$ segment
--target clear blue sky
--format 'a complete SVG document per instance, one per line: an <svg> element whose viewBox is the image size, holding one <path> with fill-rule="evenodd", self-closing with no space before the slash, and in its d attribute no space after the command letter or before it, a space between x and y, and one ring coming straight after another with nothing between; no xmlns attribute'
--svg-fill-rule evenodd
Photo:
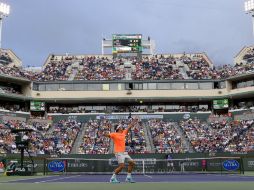
<svg viewBox="0 0 254 190"><path fill-rule="evenodd" d="M244 0L0 0L11 5L11 15L4 20L3 31L3 43L2 47L12 49L22 60L24 66L41 66L44 62L50 53L61 54L67 53L80 54L101 54L101 43L102 35L110 38L112 33L140 33L147 37L149 36L156 41L156 53L206 52L216 65L225 64L232 64L233 58L243 46L253 44L252 28L252 24L250 15L246 15L243 10L243 6Z"/></svg>

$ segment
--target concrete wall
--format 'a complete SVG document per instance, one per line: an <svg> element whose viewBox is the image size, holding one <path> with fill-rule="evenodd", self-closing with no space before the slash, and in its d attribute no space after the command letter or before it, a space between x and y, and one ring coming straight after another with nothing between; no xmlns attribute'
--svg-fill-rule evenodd
<svg viewBox="0 0 254 190"><path fill-rule="evenodd" d="M34 98L49 100L50 99L64 99L68 100L79 99L117 99L115 98L122 99L131 99L133 98L152 99L150 98L163 100L164 99L172 99L172 100L185 98L186 99L196 99L201 100L219 98L224 98L233 97L236 95L249 93L254 95L254 87L248 87L246 88L236 89L232 90L226 89L201 90L131 90L131 94L127 94L128 91L124 90L120 91L32 91L31 95Z"/></svg>

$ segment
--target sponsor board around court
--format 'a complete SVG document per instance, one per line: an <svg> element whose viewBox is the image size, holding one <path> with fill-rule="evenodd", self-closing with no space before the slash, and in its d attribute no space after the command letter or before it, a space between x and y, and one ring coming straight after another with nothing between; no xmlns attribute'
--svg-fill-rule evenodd
<svg viewBox="0 0 254 190"><path fill-rule="evenodd" d="M187 120L188 119L191 117L189 113L185 113L183 116L183 119Z"/></svg>
<svg viewBox="0 0 254 190"><path fill-rule="evenodd" d="M65 163L62 161L54 160L48 163L48 170L52 172L60 172L64 171L65 167Z"/></svg>
<svg viewBox="0 0 254 190"><path fill-rule="evenodd" d="M254 168L254 160L250 160L252 161L247 161L247 164L249 168Z"/></svg>
<svg viewBox="0 0 254 190"><path fill-rule="evenodd" d="M254 171L254 158L246 158L244 166L245 170Z"/></svg>
<svg viewBox="0 0 254 190"><path fill-rule="evenodd" d="M88 167L88 163L80 162L76 162L70 163L69 161L67 165L69 169L70 168L84 168Z"/></svg>
<svg viewBox="0 0 254 190"><path fill-rule="evenodd" d="M130 114L125 114L127 115L102 115L96 116L96 119L104 119L115 120L124 119L128 119L129 115ZM137 115L133 114L133 117L137 117L142 120L153 119L163 119L163 115Z"/></svg>
<svg viewBox="0 0 254 190"><path fill-rule="evenodd" d="M238 170L240 166L239 162L236 160L227 160L223 162L223 167L225 170L232 171Z"/></svg>

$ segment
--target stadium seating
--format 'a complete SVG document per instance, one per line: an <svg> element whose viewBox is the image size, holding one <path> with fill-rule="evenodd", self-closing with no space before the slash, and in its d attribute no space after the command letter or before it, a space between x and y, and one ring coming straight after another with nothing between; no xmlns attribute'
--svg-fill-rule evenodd
<svg viewBox="0 0 254 190"><path fill-rule="evenodd" d="M253 61L254 55L254 48L249 48L245 55L243 57L243 61L244 59L247 63L252 64L253 64L254 59Z"/></svg>
<svg viewBox="0 0 254 190"><path fill-rule="evenodd" d="M212 123L201 122L201 121L197 119L193 120L180 121L179 126L180 126L191 143L193 147L196 152L226 152L243 151L245 147L239 145L239 142L244 139L245 139L246 135L246 131L248 131L252 126L254 120L246 121L219 121Z"/></svg>
<svg viewBox="0 0 254 190"><path fill-rule="evenodd" d="M58 56L52 55L44 66L40 73L34 73L15 66L9 68L8 63L12 62L11 58L5 53L0 51L0 74L24 78L34 81L78 80L126 80L127 74L131 74L129 80L173 80L196 79L225 79L234 76L254 72L254 66L252 63L253 49L250 49L242 58L248 61L244 64L226 65L214 67L204 55L198 54L164 55L144 56L141 60L134 58L115 58L108 56ZM253 130L250 126L252 125L251 121L239 121L238 126L233 122L204 123L199 120L193 120L181 121L177 126L170 122L152 120L147 124L142 121L132 130L127 141L128 152L139 153L143 153L147 152L146 129L150 130L156 152L161 153L165 152L170 153L175 153L184 152L178 130L175 129L179 126L184 133L196 152L216 152L249 151L253 149ZM64 120L54 124L51 128L50 133L37 123L31 125L46 136L42 139L38 135L30 134L33 141L31 149L35 152L42 154L69 154L80 131L82 124L75 121L68 121ZM130 112L185 112L210 111L208 108L186 109L179 105L177 109L170 109L166 110L166 105L152 105L140 103L136 103L136 105L124 106L120 105L112 106L100 106L104 108L99 110L93 109L86 109L90 106L66 105L53 106L47 111L50 113L61 113L66 114L71 113ZM109 140L100 136L102 132L110 129L114 123L109 121L92 120L87 123L87 127L79 151L82 154L102 154L109 153ZM10 128L8 122L1 127L1 152L10 151L15 152L13 141L13 137L10 135L7 140L5 135L10 133ZM0 102L0 109L11 111L24 111L29 112L28 106L22 106L5 102ZM0 93L20 95L22 91L10 86L0 86ZM127 125L127 121L116 121L125 126ZM13 125L28 127L30 126L18 123ZM124 68L128 64L128 69ZM235 138L237 134L240 138ZM167 107L174 107L170 105Z"/></svg>
<svg viewBox="0 0 254 190"><path fill-rule="evenodd" d="M27 74L23 72L20 68L15 67L11 67L5 66L0 64L0 74L3 74L15 77L27 78L31 78L29 77L34 74L31 73Z"/></svg>
<svg viewBox="0 0 254 190"><path fill-rule="evenodd" d="M128 125L128 121L124 120L119 120L114 122L107 120L90 120L86 125L84 134L81 146L80 145L79 152L81 154L105 154L109 153L110 147L110 139L103 136L103 133L106 132L114 131L115 130L111 127L117 124L123 126L125 129ZM130 132L126 141L127 148L126 148L129 153L146 153L147 151L146 147L145 136L144 127L142 122L140 122L135 126L134 126Z"/></svg>
<svg viewBox="0 0 254 190"><path fill-rule="evenodd" d="M174 127L176 123L159 120L151 120L149 121L148 122L148 126L150 126L151 132L152 137L156 152L157 153L183 153L183 149L180 135Z"/></svg>
<svg viewBox="0 0 254 190"><path fill-rule="evenodd" d="M68 80L69 76L67 70L68 67L72 65L75 60L75 59L71 57L67 57L65 58L60 59L62 60L57 60L53 59L46 65L45 66L42 72L37 76L37 80L40 81L51 81L64 80Z"/></svg>
<svg viewBox="0 0 254 190"><path fill-rule="evenodd" d="M12 111L16 112L18 111L25 112L29 112L29 109L28 108L23 106L23 105L16 103L9 102L5 101L0 101L0 110L2 110L8 112Z"/></svg>
<svg viewBox="0 0 254 190"><path fill-rule="evenodd" d="M215 67L209 62L205 55L199 54L182 54L180 55L161 55L146 57L144 57L140 60L133 58L117 58L97 56L99 57L91 56L58 56L52 55L47 63L43 67L42 71L39 73L34 73L30 71L27 71L17 67L9 67L0 62L0 74L4 74L16 77L20 77L35 81L45 81L68 80L122 80L126 79L125 63L129 63L131 65L130 70L131 80L160 80L183 79L224 79L229 77L254 71L254 65L248 62L246 64L226 65ZM246 59L252 55L250 51L243 57ZM8 60L10 59L5 57L4 60ZM6 56L4 53L2 56Z"/></svg>
<svg viewBox="0 0 254 190"><path fill-rule="evenodd" d="M15 135L11 133L11 129L17 129L24 128L28 128L28 127L25 122L17 121L2 121L2 124L0 124L0 151L3 153L17 153L18 151L15 142Z"/></svg>
<svg viewBox="0 0 254 190"><path fill-rule="evenodd" d="M78 122L74 120L61 120L53 125L53 130L52 132L47 134L45 139L44 140L44 148L45 154L56 154L54 153L61 154L66 154L70 153L71 150L77 136L80 130L82 123Z"/></svg>
<svg viewBox="0 0 254 190"><path fill-rule="evenodd" d="M30 125L25 124L27 123L16 121L6 121L0 125L0 150L4 153L15 153L19 152L15 144L15 136L11 133L11 129L15 129L24 128L34 129L36 131L26 134L30 140L29 151L39 154L66 154L70 153L72 147L76 137L81 127L81 123L77 123L76 121L68 121L62 120L57 123L52 127L49 126L51 125L35 122Z"/></svg>
<svg viewBox="0 0 254 190"><path fill-rule="evenodd" d="M145 123L141 121L139 121L130 131L128 136L126 144L127 146L127 151L130 153L148 153L146 140L145 139ZM127 122L122 121L122 125L125 125L125 127L127 126Z"/></svg>
<svg viewBox="0 0 254 190"><path fill-rule="evenodd" d="M21 92L12 87L0 86L0 93L6 93L17 94L21 94Z"/></svg>
<svg viewBox="0 0 254 190"><path fill-rule="evenodd" d="M124 79L125 75L123 71L123 67L120 66L123 64L120 60L115 61L117 60L110 59L106 57L99 58L93 57L87 57L82 60L82 61L80 68L76 76L75 75L75 80L120 80Z"/></svg>
<svg viewBox="0 0 254 190"><path fill-rule="evenodd" d="M112 123L107 120L91 120L87 123L86 123L84 131L85 131L83 136L81 145L79 149L79 154L105 154L109 153L110 142L109 138L107 138L104 136L103 135L104 132L108 132L111 131L112 125Z"/></svg>
<svg viewBox="0 0 254 190"><path fill-rule="evenodd" d="M7 65L13 62L13 61L6 51L5 51L1 49L0 52L0 64L5 65Z"/></svg>
<svg viewBox="0 0 254 190"><path fill-rule="evenodd" d="M9 153L14 152L10 150L16 149L16 145L14 143L14 137L10 135L10 129L5 128L3 125L0 125L0 154L3 154L8 152Z"/></svg>
<svg viewBox="0 0 254 190"><path fill-rule="evenodd" d="M173 122L153 119L146 122L140 122L130 130L126 143L128 153L148 153L150 149L148 141L151 138L156 153L183 153L187 151L183 145L183 140L179 131L183 130L183 133L189 141L195 152L207 153L208 152L249 152L254 150L253 141L254 143L254 130L253 128L254 120L222 121L209 123L201 121L197 119L191 120L191 119L179 121L179 124ZM82 124L73 120L61 120L52 126L48 124L38 122L34 122L29 125L24 122L18 121L3 121L0 125L0 153L19 153L15 144L15 136L11 133L11 129L28 128L36 131L27 134L30 140L31 138L29 149L31 152L39 154L70 154L77 136L83 131L79 149L77 153L82 154L106 154L110 153L110 139L103 136L104 132L113 131L112 127L116 124L127 127L127 120L110 121L105 119L99 120L91 120L87 122L82 130ZM150 130L150 137L146 130Z"/></svg>
<svg viewBox="0 0 254 190"><path fill-rule="evenodd" d="M145 58L140 62L136 62L135 65L135 71L132 72L132 79L135 80L160 80L179 79L185 79L179 71L179 68L176 66L175 61L170 58L165 58L161 57L160 59L153 57L151 58Z"/></svg>

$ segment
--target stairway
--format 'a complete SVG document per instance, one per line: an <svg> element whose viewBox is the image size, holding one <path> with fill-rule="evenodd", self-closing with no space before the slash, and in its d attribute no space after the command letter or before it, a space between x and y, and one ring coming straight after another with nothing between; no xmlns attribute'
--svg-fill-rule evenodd
<svg viewBox="0 0 254 190"><path fill-rule="evenodd" d="M77 137L75 141L71 151L70 154L79 154L79 147L81 146L83 137L85 133L85 128L87 127L85 123L83 123L81 127L81 128L80 132L79 132Z"/></svg>
<svg viewBox="0 0 254 190"><path fill-rule="evenodd" d="M125 75L125 80L132 80L132 73L131 75L132 71L129 67L128 69L126 68L124 69Z"/></svg>
<svg viewBox="0 0 254 190"><path fill-rule="evenodd" d="M113 142L111 139L110 141L109 154L113 154L114 150ZM114 128L112 124L111 131L112 132L114 132Z"/></svg>
<svg viewBox="0 0 254 190"><path fill-rule="evenodd" d="M109 154L113 154L114 153L114 149L113 142L111 139L110 142Z"/></svg>
<svg viewBox="0 0 254 190"><path fill-rule="evenodd" d="M76 75L77 75L78 71L77 67L76 69L75 67L72 71L72 72L69 77L68 80L70 81L74 80Z"/></svg>
<svg viewBox="0 0 254 190"><path fill-rule="evenodd" d="M145 136L147 151L149 151L151 153L155 153L155 148L154 146L152 137L150 127L146 124L144 128Z"/></svg>
<svg viewBox="0 0 254 190"><path fill-rule="evenodd" d="M185 67L179 67L179 70L182 75L184 79L189 79L189 78L186 72Z"/></svg>
<svg viewBox="0 0 254 190"><path fill-rule="evenodd" d="M178 61L177 60L176 65L182 75L184 79L189 79L188 75L187 75L186 71L189 71L189 67L184 63L182 61Z"/></svg>
<svg viewBox="0 0 254 190"><path fill-rule="evenodd" d="M76 76L81 68L79 61L74 62L72 65L71 65L68 67L66 72L70 72L69 71L71 72L68 79L70 81L74 80Z"/></svg>
<svg viewBox="0 0 254 190"><path fill-rule="evenodd" d="M46 135L49 135L53 133L55 128L54 125L54 123L52 123L52 126L47 130Z"/></svg>
<svg viewBox="0 0 254 190"><path fill-rule="evenodd" d="M194 151L194 150L188 139L188 138L185 137L183 130L179 127L177 123L175 123L174 127L179 135L180 135L182 142L183 150L189 152L189 153L193 153Z"/></svg>

